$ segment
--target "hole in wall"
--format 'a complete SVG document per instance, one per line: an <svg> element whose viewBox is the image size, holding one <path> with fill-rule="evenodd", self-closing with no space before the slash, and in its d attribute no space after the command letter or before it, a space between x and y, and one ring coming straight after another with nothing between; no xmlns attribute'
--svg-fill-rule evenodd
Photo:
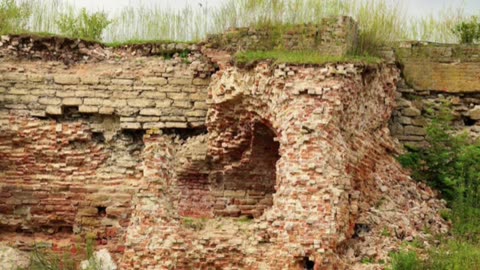
<svg viewBox="0 0 480 270"><path fill-rule="evenodd" d="M303 269L306 270L314 270L315 266L315 262L309 259L311 258L307 257L304 257L303 260Z"/></svg>
<svg viewBox="0 0 480 270"><path fill-rule="evenodd" d="M471 119L469 116L463 116L462 119L465 126L474 126L476 124L476 120Z"/></svg>
<svg viewBox="0 0 480 270"><path fill-rule="evenodd" d="M214 212L214 216L239 217L243 216L245 217L256 218L262 215L264 211L273 205L273 194L275 193L276 173L276 163L280 157L279 150L280 144L275 140L276 134L270 127L261 122L257 122L252 125L251 133L245 135L251 137L247 140L248 144L244 148L229 152L228 155L236 155L241 151L240 160L224 159L227 161L222 170L223 174L221 179L212 179L211 183L217 183L217 190L223 192L215 198L216 202ZM217 175L210 175L214 178Z"/></svg>
<svg viewBox="0 0 480 270"><path fill-rule="evenodd" d="M102 144L105 143L105 137L103 133L101 132L92 132L92 139L94 142Z"/></svg>
<svg viewBox="0 0 480 270"><path fill-rule="evenodd" d="M97 215L100 217L105 217L107 214L106 210L107 208L108 207L100 206L95 207L97 208Z"/></svg>
<svg viewBox="0 0 480 270"><path fill-rule="evenodd" d="M356 223L354 227L354 233L352 237L354 238L358 238L359 237L365 233L371 232L370 231L371 229L369 225L368 224L364 224Z"/></svg>
<svg viewBox="0 0 480 270"><path fill-rule="evenodd" d="M168 128L166 129L162 129L163 133L163 134L170 135L175 135L179 137L180 139L184 140L200 135L207 134L207 129L205 128Z"/></svg>
<svg viewBox="0 0 480 270"><path fill-rule="evenodd" d="M146 132L144 131L146 130L122 130L121 133L123 136L129 139L134 143L138 143L143 144L143 138Z"/></svg>

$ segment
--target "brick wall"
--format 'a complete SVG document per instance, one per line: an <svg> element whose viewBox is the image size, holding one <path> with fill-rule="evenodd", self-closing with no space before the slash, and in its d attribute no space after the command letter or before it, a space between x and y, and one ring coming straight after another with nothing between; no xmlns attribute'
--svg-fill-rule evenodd
<svg viewBox="0 0 480 270"><path fill-rule="evenodd" d="M325 55L338 56L343 56L356 50L357 43L358 29L355 21L349 17L337 17L333 18L324 18L320 24L297 25L292 27L278 28L272 27L262 28L238 28L232 29L224 33L210 36L206 41L207 46L232 52L250 50L271 50L275 49L294 50L315 50Z"/></svg>

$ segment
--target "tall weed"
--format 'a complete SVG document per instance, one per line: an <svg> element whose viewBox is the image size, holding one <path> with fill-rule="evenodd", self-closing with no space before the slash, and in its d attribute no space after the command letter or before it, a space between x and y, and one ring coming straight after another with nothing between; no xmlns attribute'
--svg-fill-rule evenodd
<svg viewBox="0 0 480 270"><path fill-rule="evenodd" d="M0 34L12 33L13 32L24 31L26 28L28 19L31 13L29 6L25 4L15 2L14 0L0 0Z"/></svg>

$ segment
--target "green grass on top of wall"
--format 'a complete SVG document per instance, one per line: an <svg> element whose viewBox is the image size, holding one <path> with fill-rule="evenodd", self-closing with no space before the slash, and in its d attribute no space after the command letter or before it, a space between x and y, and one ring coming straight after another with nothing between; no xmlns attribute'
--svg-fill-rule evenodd
<svg viewBox="0 0 480 270"><path fill-rule="evenodd" d="M174 43L175 44L179 44L192 45L198 43L194 41L185 41L165 40L127 40L129 41L117 42L111 42L103 43L105 46L113 48L117 48L125 46L145 45L149 45L151 44L155 45L166 44L170 44Z"/></svg>
<svg viewBox="0 0 480 270"><path fill-rule="evenodd" d="M259 61L271 60L279 64L283 63L292 64L306 64L319 65L329 63L353 63L374 64L378 64L382 62L380 58L369 56L356 56L352 55L346 56L332 56L324 55L314 51L292 51L275 50L271 51L252 51L240 52L235 55L235 62L240 65L249 65Z"/></svg>

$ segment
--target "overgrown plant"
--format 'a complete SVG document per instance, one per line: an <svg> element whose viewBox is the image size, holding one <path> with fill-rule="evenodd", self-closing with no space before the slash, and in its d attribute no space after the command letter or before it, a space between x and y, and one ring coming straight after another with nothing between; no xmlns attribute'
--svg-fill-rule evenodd
<svg viewBox="0 0 480 270"><path fill-rule="evenodd" d="M78 262L72 253L66 252L59 254L52 251L47 247L39 244L36 244L33 249L30 256L30 264L28 270L74 270L78 269L79 264ZM87 237L86 244L86 256L88 263L85 269L88 270L98 270L103 269L94 254L94 244L93 239ZM27 269L18 269L21 270L25 270Z"/></svg>
<svg viewBox="0 0 480 270"><path fill-rule="evenodd" d="M72 14L74 13L63 14L57 22L57 25L59 29L61 34L70 37L85 39L90 40L100 40L103 32L108 25L113 22L107 19L107 13L101 12L90 13L83 7L78 15Z"/></svg>
<svg viewBox="0 0 480 270"><path fill-rule="evenodd" d="M446 109L435 119L432 122L427 129L427 133L426 140L429 146L425 148L410 148L408 153L398 158L400 162L404 167L411 169L413 178L419 181L425 182L435 189L439 190L443 197L448 201L451 211L448 217L453 223L453 231L456 237L472 243L480 243L480 142L471 142L466 135L452 135L452 129L450 125L450 115Z"/></svg>
<svg viewBox="0 0 480 270"><path fill-rule="evenodd" d="M27 4L19 4L13 0L0 0L0 34L4 34L23 31L26 29L28 18L30 16L31 12Z"/></svg>
<svg viewBox="0 0 480 270"><path fill-rule="evenodd" d="M457 35L461 43L467 44L471 44L480 40L480 22L478 17L476 16L472 16L469 20L465 21L462 22L456 25L452 30L455 35Z"/></svg>

